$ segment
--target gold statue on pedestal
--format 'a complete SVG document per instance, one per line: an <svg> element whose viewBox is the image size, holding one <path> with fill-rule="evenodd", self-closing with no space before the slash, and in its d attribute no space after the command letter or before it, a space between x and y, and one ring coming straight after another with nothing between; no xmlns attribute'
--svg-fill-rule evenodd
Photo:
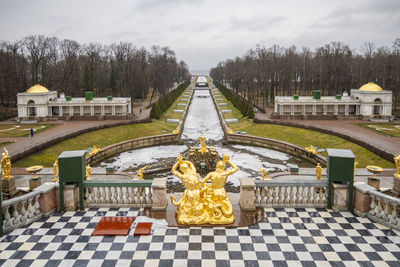
<svg viewBox="0 0 400 267"><path fill-rule="evenodd" d="M86 180L91 180L92 167L91 169L90 164L89 164L87 165L86 166Z"/></svg>
<svg viewBox="0 0 400 267"><path fill-rule="evenodd" d="M208 151L208 149L206 147L206 142L205 144L206 139L203 135L203 133L201 133L201 135L198 139L200 142L201 143L201 147L198 151L202 154L207 153Z"/></svg>
<svg viewBox="0 0 400 267"><path fill-rule="evenodd" d="M395 174L394 175L395 178L400 179L400 154L396 154L398 155L395 155L394 159L397 170Z"/></svg>
<svg viewBox="0 0 400 267"><path fill-rule="evenodd" d="M56 160L53 165L53 173L54 177L52 181L53 182L57 182L58 180L58 160Z"/></svg>
<svg viewBox="0 0 400 267"><path fill-rule="evenodd" d="M356 160L354 163L354 181L352 182L356 182L356 176L355 176L357 165L358 167L358 163Z"/></svg>
<svg viewBox="0 0 400 267"><path fill-rule="evenodd" d="M87 154L87 157L93 156L93 155L98 153L102 150L101 149L96 147L97 146L93 146L93 147L90 153Z"/></svg>
<svg viewBox="0 0 400 267"><path fill-rule="evenodd" d="M223 160L218 162L215 171L209 173L202 181L200 190L199 183L199 179L194 164L189 161L183 161L182 154L178 156L177 161L171 170L173 174L180 178L186 188L180 200L176 202L175 196L171 196L171 201L174 206L177 206L176 219L179 224L232 224L234 221L233 208L229 197L224 188L228 176L234 173L238 170L237 166L229 161L229 156L224 154ZM233 168L225 170L227 163ZM211 185L204 184L211 179ZM182 172L177 171L178 166Z"/></svg>
<svg viewBox="0 0 400 267"><path fill-rule="evenodd" d="M315 169L317 179L320 180L321 180L322 172L322 166L321 168L320 163L317 163L317 165Z"/></svg>
<svg viewBox="0 0 400 267"><path fill-rule="evenodd" d="M136 177L140 177L137 179L142 180L143 180L143 171L150 165L147 165L143 167L136 171L138 173L132 178L135 179Z"/></svg>
<svg viewBox="0 0 400 267"><path fill-rule="evenodd" d="M265 176L267 176L268 180L271 180L271 178L266 170L262 168L260 168L259 171L260 171L262 176L261 179L264 180L265 180Z"/></svg>
<svg viewBox="0 0 400 267"><path fill-rule="evenodd" d="M9 155L9 154L6 148L4 148L4 153L2 153L1 164L1 170L3 179L10 179L11 161Z"/></svg>

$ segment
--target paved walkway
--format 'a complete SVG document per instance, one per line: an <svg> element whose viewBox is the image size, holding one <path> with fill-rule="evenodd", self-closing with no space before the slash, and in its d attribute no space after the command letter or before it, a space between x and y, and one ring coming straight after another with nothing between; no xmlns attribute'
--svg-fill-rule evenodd
<svg viewBox="0 0 400 267"><path fill-rule="evenodd" d="M72 137L75 133L85 131L90 131L93 129L99 129L115 125L127 124L132 123L149 118L150 109L145 109L146 102L142 106L133 108L133 112L135 116L135 120L124 120L80 121L46 121L45 124L56 124L57 126L53 127L48 130L35 135L32 137L24 137L0 138L0 142L14 142L5 146L9 152L13 161L20 158L25 152L37 152L34 150L44 149L43 145L47 143L54 143L55 140L59 141ZM11 124L16 122L10 120L1 122L3 124Z"/></svg>
<svg viewBox="0 0 400 267"><path fill-rule="evenodd" d="M52 216L15 230L0 239L0 265L7 266L177 266L339 266L399 266L400 258L400 233L373 222L366 218L356 217L347 212L335 212L325 209L306 208L288 209L266 209L264 219L256 225L236 228L213 227L168 227L160 221L155 221L156 225L149 236L133 236L135 224L127 236L90 236L102 216L131 216L136 217L135 221L145 221L150 219L141 215L143 211L135 208L102 208L100 209L87 209L82 212L74 212L56 213Z"/></svg>
<svg viewBox="0 0 400 267"><path fill-rule="evenodd" d="M280 123L278 122L293 124L310 127L316 127L324 129L344 135L346 135L354 139L357 139L393 155L400 153L400 138L396 137L387 137L360 127L352 123L364 123L367 121L356 120L358 121L342 120L274 120L269 117L268 114L261 113L257 113L256 118L262 121L273 123Z"/></svg>

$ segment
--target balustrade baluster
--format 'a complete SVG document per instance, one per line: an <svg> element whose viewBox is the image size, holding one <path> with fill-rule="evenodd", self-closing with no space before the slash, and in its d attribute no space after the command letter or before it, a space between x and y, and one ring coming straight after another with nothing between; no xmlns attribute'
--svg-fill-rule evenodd
<svg viewBox="0 0 400 267"><path fill-rule="evenodd" d="M310 206L312 206L313 200L311 197L311 194L312 186L308 186L307 189L308 190L307 193L307 198L306 203Z"/></svg>
<svg viewBox="0 0 400 267"><path fill-rule="evenodd" d="M34 212L33 208L32 201L34 201L34 199L29 199L28 202L27 213L28 211L28 219L33 218L34 216Z"/></svg>
<svg viewBox="0 0 400 267"><path fill-rule="evenodd" d="M375 196L371 195L371 204L369 213L371 216L375 216Z"/></svg>
<svg viewBox="0 0 400 267"><path fill-rule="evenodd" d="M392 203L393 208L392 213L392 214L391 218L390 223L394 225L397 225L397 220L398 216L397 212L398 208L398 204Z"/></svg>
<svg viewBox="0 0 400 267"><path fill-rule="evenodd" d="M36 195L38 196L35 196L34 213L34 215L37 215L41 213L40 209L40 205L39 200L40 195Z"/></svg>
<svg viewBox="0 0 400 267"><path fill-rule="evenodd" d="M276 187L275 187L270 188L272 189L272 201L271 202L272 204L276 204L277 203L276 198Z"/></svg>
<svg viewBox="0 0 400 267"><path fill-rule="evenodd" d="M26 200L25 200L21 202L21 210L20 214L22 215L21 218L21 223L26 221L28 220L28 216L25 206Z"/></svg>
<svg viewBox="0 0 400 267"><path fill-rule="evenodd" d="M139 188L135 187L133 189L133 202L136 206L138 203L138 198L139 200L137 193L138 193L138 189Z"/></svg>
<svg viewBox="0 0 400 267"><path fill-rule="evenodd" d="M144 192L143 192L144 190L143 189L145 188L141 187L139 189L139 202L142 206L144 203Z"/></svg>
<svg viewBox="0 0 400 267"><path fill-rule="evenodd" d="M376 208L376 215L378 218L382 218L383 216L381 215L384 215L380 212L382 212L381 201L383 201L379 198L377 198L377 204L375 210Z"/></svg>
<svg viewBox="0 0 400 267"><path fill-rule="evenodd" d="M300 204L301 202L300 195L301 197L300 190L302 187L298 186L296 186L296 187L296 198L295 202L296 204Z"/></svg>
<svg viewBox="0 0 400 267"><path fill-rule="evenodd" d="M290 201L289 202L291 205L295 203L294 194L294 188L295 188L294 186L290 186L290 195L289 193L290 197Z"/></svg>
<svg viewBox="0 0 400 267"><path fill-rule="evenodd" d="M127 191L128 199L128 203L131 204L133 203L133 199L132 194L133 196L133 191L132 187L128 187L128 193Z"/></svg>
<svg viewBox="0 0 400 267"><path fill-rule="evenodd" d="M5 221L4 225L5 227L9 227L12 226L13 221L10 215L9 209L12 207L10 206L6 207L5 206L4 221Z"/></svg>
<svg viewBox="0 0 400 267"><path fill-rule="evenodd" d="M148 190L147 199L147 204L152 204L152 190L149 186Z"/></svg>
<svg viewBox="0 0 400 267"><path fill-rule="evenodd" d="M284 193L284 198L283 202L284 204L288 204L290 201L289 197L288 190L290 190L290 187L283 187Z"/></svg>
<svg viewBox="0 0 400 267"><path fill-rule="evenodd" d="M92 189L90 188L85 188L85 198L87 203L89 204L93 203L93 200L92 195L90 191L92 191Z"/></svg>
<svg viewBox="0 0 400 267"><path fill-rule="evenodd" d="M389 207L390 203L387 199L384 203L385 203L385 206L383 214L383 220L387 221L388 223L390 219L389 216Z"/></svg>
<svg viewBox="0 0 400 267"><path fill-rule="evenodd" d="M318 204L319 203L318 198L317 191L317 187L314 186L312 189L313 189L313 202L314 204Z"/></svg>
<svg viewBox="0 0 400 267"><path fill-rule="evenodd" d="M257 205L261 204L261 198L260 187L255 187L255 205Z"/></svg>
<svg viewBox="0 0 400 267"><path fill-rule="evenodd" d="M129 203L127 193L128 189L127 191L127 187L122 187L122 194L123 202L124 204L128 204Z"/></svg>
<svg viewBox="0 0 400 267"><path fill-rule="evenodd" d="M307 203L306 194L306 188L307 188L306 186L302 186L301 202L302 204L306 204Z"/></svg>

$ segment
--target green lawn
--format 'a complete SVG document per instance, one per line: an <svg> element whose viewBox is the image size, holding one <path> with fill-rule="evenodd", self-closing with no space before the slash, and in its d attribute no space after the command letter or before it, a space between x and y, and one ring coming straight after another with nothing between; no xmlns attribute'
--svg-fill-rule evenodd
<svg viewBox="0 0 400 267"><path fill-rule="evenodd" d="M181 110L185 110L187 106L179 106L176 104L180 103L184 103L188 104L190 102L188 101L180 101L181 98L186 98L182 96L185 94L187 89L175 100L175 101L167 110L166 112L161 115L160 119L165 121L168 119L181 119L183 113L174 113L173 111L174 109ZM176 127L176 124L175 125Z"/></svg>
<svg viewBox="0 0 400 267"><path fill-rule="evenodd" d="M99 130L83 134L73 138L68 139L24 158L14 163L13 162L13 167L25 167L35 165L42 165L46 167L51 167L61 152L67 150L82 150L96 145L98 147L102 148L112 144L127 140L148 136L157 135L161 134L165 131L171 133L176 128L176 124L168 124L164 121L160 120L153 120L152 123L135 124L113 127Z"/></svg>
<svg viewBox="0 0 400 267"><path fill-rule="evenodd" d="M33 128L34 130L34 134L37 134L45 131L56 125L52 124L0 124L0 138L9 137L25 137L30 135L30 129Z"/></svg>
<svg viewBox="0 0 400 267"><path fill-rule="evenodd" d="M386 160L378 156L372 152L358 145L341 138L332 135L326 134L316 131L308 130L300 128L269 124L258 124L247 118L242 116L240 112L228 101L225 102L229 104L221 109L232 109L233 113L231 114L224 114L224 118L238 118L240 123L233 124L229 124L229 127L234 131L245 131L249 135L264 137L287 142L304 148L305 147L311 145L321 148L330 148L351 149L355 156L359 164L359 168L365 167L369 165L377 165L384 168L395 168L394 163ZM326 156L326 152L322 152L321 155ZM225 99L221 92L221 97Z"/></svg>
<svg viewBox="0 0 400 267"><path fill-rule="evenodd" d="M6 146L7 145L11 143L12 142L0 142L0 147Z"/></svg>
<svg viewBox="0 0 400 267"><path fill-rule="evenodd" d="M357 125L365 129L378 133L382 135L394 137L400 137L400 124L396 123L357 123L354 125Z"/></svg>

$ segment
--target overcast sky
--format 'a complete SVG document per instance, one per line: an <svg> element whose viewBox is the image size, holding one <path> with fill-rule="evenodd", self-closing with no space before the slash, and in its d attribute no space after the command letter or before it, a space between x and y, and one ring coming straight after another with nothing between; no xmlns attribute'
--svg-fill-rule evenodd
<svg viewBox="0 0 400 267"><path fill-rule="evenodd" d="M378 46L391 46L393 41L400 36L400 0L248 0L244 1L226 0L141 0L132 1L116 0L69 1L53 0L0 0L0 39L13 41L31 34L43 34L47 36L55 36L61 39L72 39L82 43L96 42L104 44L110 44L117 41L127 41L148 48L152 45L168 46L176 52L178 58L184 60L192 70L202 70L212 68L220 61L242 55L249 49L259 44L266 47L276 44L285 46L294 45L298 47L306 46L314 48L333 41L341 41L360 51L365 42L373 42Z"/></svg>

